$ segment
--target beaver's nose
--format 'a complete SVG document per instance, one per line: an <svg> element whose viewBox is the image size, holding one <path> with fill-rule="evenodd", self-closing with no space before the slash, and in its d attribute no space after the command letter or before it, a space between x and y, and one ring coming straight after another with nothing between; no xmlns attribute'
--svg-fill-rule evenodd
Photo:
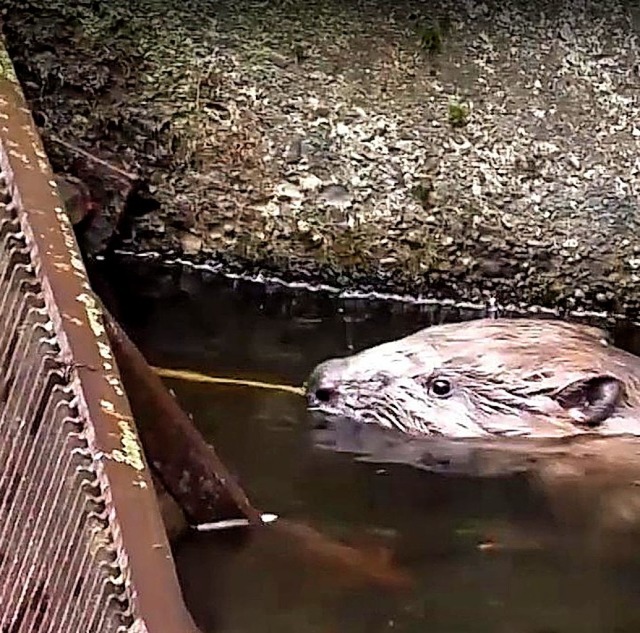
<svg viewBox="0 0 640 633"><path fill-rule="evenodd" d="M322 403L326 403L330 402L333 398L336 392L335 387L330 387L324 386L324 387L315 388L314 395L317 400Z"/></svg>
<svg viewBox="0 0 640 633"><path fill-rule="evenodd" d="M307 382L307 397L311 403L314 401L325 404L330 402L336 397L342 373L347 363L341 359L331 359L318 365L311 374Z"/></svg>

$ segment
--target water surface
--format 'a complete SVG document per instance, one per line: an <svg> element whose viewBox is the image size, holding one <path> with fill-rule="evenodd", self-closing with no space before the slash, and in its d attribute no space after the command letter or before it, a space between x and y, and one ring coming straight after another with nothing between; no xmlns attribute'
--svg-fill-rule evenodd
<svg viewBox="0 0 640 633"><path fill-rule="evenodd" d="M412 575L414 585L408 590L394 590L369 583L309 559L293 543L274 536L239 545L217 535L193 535L178 544L175 554L186 599L203 632L356 633L389 631L454 633L595 633L637 631L640 627L640 555L634 534L618 541L595 529L589 499L580 505L570 497L559 497L571 512L559 512L523 473L490 478L427 472L407 466L359 462L351 456L317 448L302 398L282 392L168 380L170 386L259 508L308 524L337 540L378 551L389 547L395 564ZM107 272L121 319L152 364L216 374L300 385L316 362L444 321L475 316L470 313L380 302L337 301L326 295L295 292L141 263L125 271L113 265ZM618 327L618 345L639 349L637 333Z"/></svg>

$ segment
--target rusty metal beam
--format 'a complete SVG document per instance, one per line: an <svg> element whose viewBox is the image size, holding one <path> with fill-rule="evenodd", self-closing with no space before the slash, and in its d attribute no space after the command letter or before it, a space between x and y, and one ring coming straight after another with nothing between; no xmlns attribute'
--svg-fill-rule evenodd
<svg viewBox="0 0 640 633"><path fill-rule="evenodd" d="M117 599L125 616L121 630L155 633L189 633L197 630L183 602L148 466L101 319L101 313L91 287L44 148L5 51L0 44L0 174L4 182L5 194L4 218L9 231L23 245L26 259L25 270L33 279L34 292L42 303L43 319L53 338L51 356L57 367L62 391L69 396L70 416L87 446L88 462L82 467L94 478L97 498L104 502L105 550L112 554L108 567L116 572L111 581L118 585ZM47 628L38 628L70 595L47 594L49 575L44 574L39 589L46 598L39 597L38 617L27 618L24 603L0 605L0 611L10 631L58 631L59 621L51 621ZM17 515L17 532L38 529L41 508L29 508L29 516ZM0 370L9 374L17 351L8 344L6 352L7 363ZM0 252L7 266L7 284L11 279L10 260L16 249ZM0 405L0 414L8 425L15 423L13 413ZM101 629L96 622L106 622L106 618L97 618L90 631L116 631L105 624ZM10 491L0 490L0 502L11 506ZM55 423L56 418L47 419L42 411L37 423L44 426ZM0 558L0 597L5 578L1 571L7 556ZM65 565L65 557L48 560L48 565ZM27 521L33 512L40 512L33 525ZM96 556L92 560L97 570L103 562ZM27 577L17 576L13 582L27 582ZM7 285L7 297L11 296L13 286ZM0 437L5 446L10 438ZM30 578L34 571L24 569ZM69 613L67 606L59 612Z"/></svg>

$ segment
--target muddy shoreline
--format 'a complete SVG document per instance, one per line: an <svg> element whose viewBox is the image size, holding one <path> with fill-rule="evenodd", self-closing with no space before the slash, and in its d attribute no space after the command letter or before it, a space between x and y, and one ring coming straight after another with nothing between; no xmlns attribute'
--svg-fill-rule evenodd
<svg viewBox="0 0 640 633"><path fill-rule="evenodd" d="M55 4L9 1L2 32L55 168L71 174L78 168L55 137L143 178L161 207L133 220L134 234L120 246L126 251L155 252L233 271L362 290L415 295L483 304L492 297L504 304L602 312L640 318L640 116L639 15L629 3L617 2L605 9L598 3L472 3L355 1L341 4L327 0L219 3L162 1Z"/></svg>

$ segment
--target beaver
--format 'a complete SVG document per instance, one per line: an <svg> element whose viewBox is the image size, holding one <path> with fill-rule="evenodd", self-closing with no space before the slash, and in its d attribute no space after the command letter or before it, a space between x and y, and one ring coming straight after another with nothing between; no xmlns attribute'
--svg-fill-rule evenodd
<svg viewBox="0 0 640 633"><path fill-rule="evenodd" d="M426 328L403 338L383 343L347 357L329 359L316 366L307 380L307 407L334 420L341 419L374 425L412 436L443 436L447 438L529 437L554 438L591 434L605 436L640 435L640 358L615 347L606 332L596 327L556 320L524 318L487 318Z"/></svg>

